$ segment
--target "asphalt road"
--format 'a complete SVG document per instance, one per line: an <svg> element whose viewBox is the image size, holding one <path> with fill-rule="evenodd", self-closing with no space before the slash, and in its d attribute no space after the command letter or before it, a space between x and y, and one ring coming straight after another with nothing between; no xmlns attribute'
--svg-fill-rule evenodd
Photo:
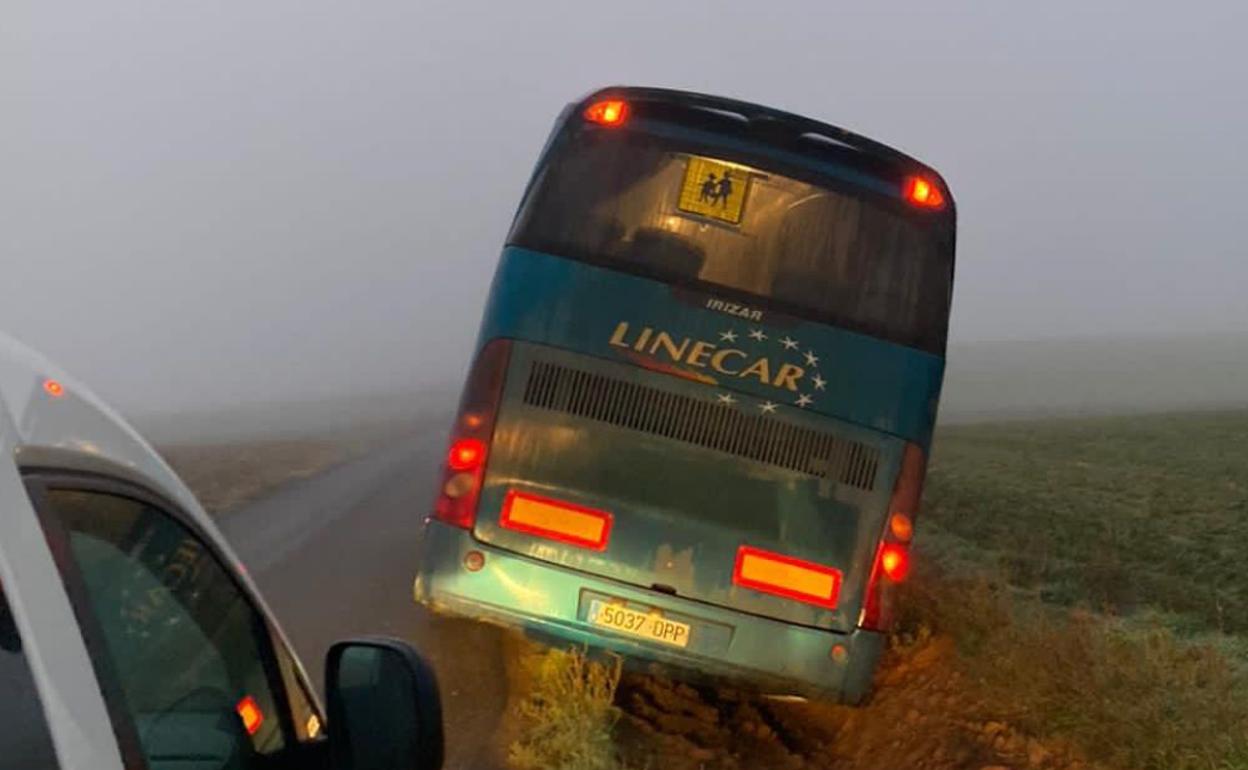
<svg viewBox="0 0 1248 770"><path fill-rule="evenodd" d="M331 642L350 636L377 634L406 638L432 660L441 682L447 734L448 769L500 767L505 741L499 734L507 693L502 636L490 627L433 620L412 602L412 581L422 521L429 507L444 440L439 432L398 443L310 478L290 482L273 493L226 516L221 525L287 631L315 682L323 682L323 657Z"/></svg>

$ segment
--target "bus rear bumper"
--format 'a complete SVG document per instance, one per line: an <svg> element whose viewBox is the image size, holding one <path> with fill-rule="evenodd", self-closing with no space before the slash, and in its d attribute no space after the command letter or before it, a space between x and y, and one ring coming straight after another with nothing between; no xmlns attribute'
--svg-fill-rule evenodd
<svg viewBox="0 0 1248 770"><path fill-rule="evenodd" d="M414 600L436 612L521 628L529 635L549 643L583 645L620 654L630 662L654 663L685 673L739 681L764 692L797 695L856 703L866 698L885 641L881 634L860 630L842 633L789 624L585 574L480 543L468 532L431 520L425 529L418 571L414 583ZM591 624L588 615L591 602L609 600L642 609L657 608L666 618L690 624L692 629L686 649L636 638ZM465 567L465 558L471 550L484 555L483 564L475 572ZM836 646L843 647L845 655L832 655Z"/></svg>

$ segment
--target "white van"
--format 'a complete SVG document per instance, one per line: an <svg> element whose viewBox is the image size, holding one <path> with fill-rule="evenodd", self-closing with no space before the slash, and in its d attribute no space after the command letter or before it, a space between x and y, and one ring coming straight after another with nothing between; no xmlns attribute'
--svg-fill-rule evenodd
<svg viewBox="0 0 1248 770"><path fill-rule="evenodd" d="M442 722L437 687L430 668L403 641L362 638L336 644L328 652L326 683L328 721L299 661L241 564L187 488L136 432L80 385L27 349L0 335L0 769L35 770L237 770L435 768L442 766Z"/></svg>

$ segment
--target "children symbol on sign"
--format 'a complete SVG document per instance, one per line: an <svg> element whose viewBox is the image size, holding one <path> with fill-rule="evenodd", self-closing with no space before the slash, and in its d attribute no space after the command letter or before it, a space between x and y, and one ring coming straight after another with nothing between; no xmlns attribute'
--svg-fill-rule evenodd
<svg viewBox="0 0 1248 770"><path fill-rule="evenodd" d="M716 196L721 207L726 207L727 202L731 195L733 190L733 185L730 176L730 172L725 171L717 186Z"/></svg>
<svg viewBox="0 0 1248 770"><path fill-rule="evenodd" d="M700 190L699 201L704 202L708 202L713 205L717 196L718 184L716 179L716 175L712 172L708 172L706 180L702 184Z"/></svg>
<svg viewBox="0 0 1248 770"><path fill-rule="evenodd" d="M706 178L701 184L699 196L699 201L708 203L708 205L725 207L733 191L733 186L730 176L730 172L725 171L722 177L717 179L715 173L709 171Z"/></svg>

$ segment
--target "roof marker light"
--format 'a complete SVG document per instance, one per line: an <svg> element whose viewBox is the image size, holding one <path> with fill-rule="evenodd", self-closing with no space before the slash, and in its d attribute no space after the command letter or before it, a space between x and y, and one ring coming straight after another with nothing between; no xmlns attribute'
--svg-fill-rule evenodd
<svg viewBox="0 0 1248 770"><path fill-rule="evenodd" d="M938 209L943 207L945 203L945 197L940 188L931 180L917 176L911 176L906 178L903 184L903 197L912 204L923 208Z"/></svg>
<svg viewBox="0 0 1248 770"><path fill-rule="evenodd" d="M583 112L586 120L606 126L613 127L621 125L625 122L628 114L628 103L622 100L610 99L598 101L592 104Z"/></svg>
<svg viewBox="0 0 1248 770"><path fill-rule="evenodd" d="M54 398L61 398L64 394L64 387L60 382L54 379L48 378L43 381L43 389L48 395Z"/></svg>

